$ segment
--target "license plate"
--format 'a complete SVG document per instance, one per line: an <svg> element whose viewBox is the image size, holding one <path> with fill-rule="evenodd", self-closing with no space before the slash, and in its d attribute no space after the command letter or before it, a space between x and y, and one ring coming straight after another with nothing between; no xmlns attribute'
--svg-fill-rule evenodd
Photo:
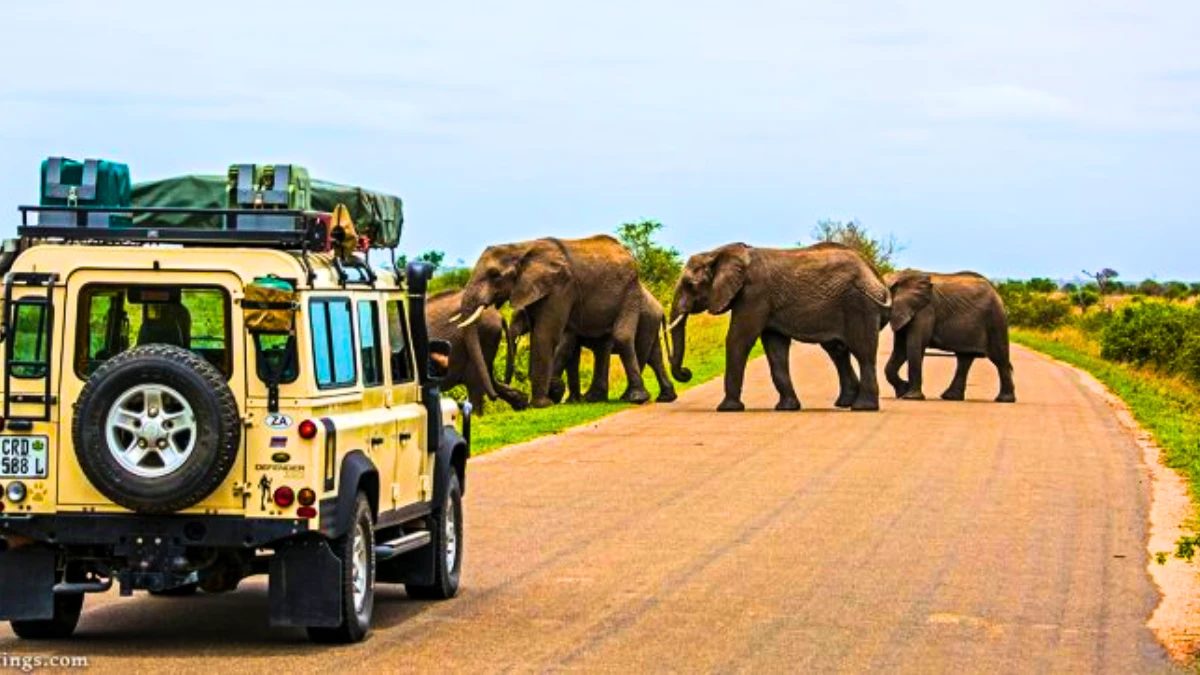
<svg viewBox="0 0 1200 675"><path fill-rule="evenodd" d="M0 439L0 478L43 478L47 476L48 436L20 436L2 435Z"/></svg>

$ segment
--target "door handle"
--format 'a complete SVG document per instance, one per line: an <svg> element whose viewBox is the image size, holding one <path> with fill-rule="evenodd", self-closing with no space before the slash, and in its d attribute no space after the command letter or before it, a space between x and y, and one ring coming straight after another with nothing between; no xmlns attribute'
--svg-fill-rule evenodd
<svg viewBox="0 0 1200 675"><path fill-rule="evenodd" d="M401 442L406 442L412 439L412 432L401 432L398 437Z"/></svg>
<svg viewBox="0 0 1200 675"><path fill-rule="evenodd" d="M382 437L372 437L370 441L372 446L377 446L382 445L386 440Z"/></svg>

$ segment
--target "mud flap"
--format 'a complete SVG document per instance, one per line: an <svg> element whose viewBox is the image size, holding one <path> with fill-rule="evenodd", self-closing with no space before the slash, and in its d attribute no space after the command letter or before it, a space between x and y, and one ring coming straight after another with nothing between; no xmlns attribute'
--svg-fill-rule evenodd
<svg viewBox="0 0 1200 675"><path fill-rule="evenodd" d="M291 542L277 549L270 563L269 580L270 622L273 627L336 627L342 624L342 564L324 539L306 538Z"/></svg>
<svg viewBox="0 0 1200 675"><path fill-rule="evenodd" d="M54 617L54 588L56 573L56 553L50 549L32 546L0 552L0 620L48 620Z"/></svg>

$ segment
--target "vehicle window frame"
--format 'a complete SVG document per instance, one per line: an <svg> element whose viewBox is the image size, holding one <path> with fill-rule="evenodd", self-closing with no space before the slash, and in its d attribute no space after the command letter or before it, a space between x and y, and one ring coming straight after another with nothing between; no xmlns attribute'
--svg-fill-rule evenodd
<svg viewBox="0 0 1200 675"><path fill-rule="evenodd" d="M355 305L358 333L356 343L362 370L361 379L364 388L377 388L385 385L382 338L383 334L380 324L379 300L372 298L361 298L356 301ZM373 366L376 371L377 380L368 382L366 357L363 341L363 311L365 307L372 315L371 327L374 341L375 356Z"/></svg>
<svg viewBox="0 0 1200 675"><path fill-rule="evenodd" d="M406 306L401 298L390 298L385 301L385 317L388 329L388 373L393 386L406 385L416 383L417 379L417 368L415 352L412 341ZM407 378L403 379L397 378L392 357L394 356L392 327L390 316L391 309L394 304L397 308L397 313L406 351L408 355L407 360L409 372Z"/></svg>
<svg viewBox="0 0 1200 675"><path fill-rule="evenodd" d="M91 375L82 369L91 362L89 337L91 333L90 314L91 302L97 292L106 290L127 291L132 288L157 288L178 289L182 291L216 291L220 293L224 302L223 320L225 335L224 363L220 365L212 364L223 376L227 382L232 380L236 369L236 361L234 351L236 347L233 328L233 306L232 295L229 289L220 284L185 284L92 282L83 285L76 295L76 320L72 369L76 377L83 381L87 381ZM127 349L132 349L137 346L132 339ZM188 350L198 354L193 348Z"/></svg>
<svg viewBox="0 0 1200 675"><path fill-rule="evenodd" d="M53 326L48 324L48 320L53 318L52 307L42 298L25 297L14 300L7 311L11 312L9 318L12 334L6 337L7 345L5 351L5 366L12 378L23 380L41 380L50 376L50 367L52 346L50 340ZM17 342L19 319L21 308L38 308L41 313L39 333L35 338L35 349L44 352L41 356L42 364L40 373L34 374L23 374L12 366L12 362L17 356Z"/></svg>
<svg viewBox="0 0 1200 675"><path fill-rule="evenodd" d="M320 391L352 388L359 384L358 343L353 299L346 295L324 295L309 297L307 324L311 347L310 353L313 367L313 380ZM328 304L335 303L345 303L349 320L352 372L349 381L336 381L337 375L333 349L334 345L331 316L328 310ZM320 303L326 305L325 314L326 343L330 372L333 382L322 385L319 375L316 333L312 330L313 306Z"/></svg>

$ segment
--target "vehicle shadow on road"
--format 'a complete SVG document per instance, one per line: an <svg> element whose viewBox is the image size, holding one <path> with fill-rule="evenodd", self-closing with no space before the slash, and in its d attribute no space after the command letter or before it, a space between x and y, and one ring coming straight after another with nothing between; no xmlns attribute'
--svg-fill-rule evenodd
<svg viewBox="0 0 1200 675"><path fill-rule="evenodd" d="M215 657L251 649L256 656L296 655L298 650L315 653L338 647L310 643L303 628L272 628L269 624L269 604L265 586L257 585L228 594L210 595L202 593L187 598L163 598L143 596L112 600L85 613L73 640L53 645L64 653L85 653L96 656L167 656L210 653ZM413 619L434 603L408 600L402 586L378 586L374 611L373 631L388 630ZM46 653L47 642L26 642L11 637L0 641L0 650L12 653L31 652Z"/></svg>

